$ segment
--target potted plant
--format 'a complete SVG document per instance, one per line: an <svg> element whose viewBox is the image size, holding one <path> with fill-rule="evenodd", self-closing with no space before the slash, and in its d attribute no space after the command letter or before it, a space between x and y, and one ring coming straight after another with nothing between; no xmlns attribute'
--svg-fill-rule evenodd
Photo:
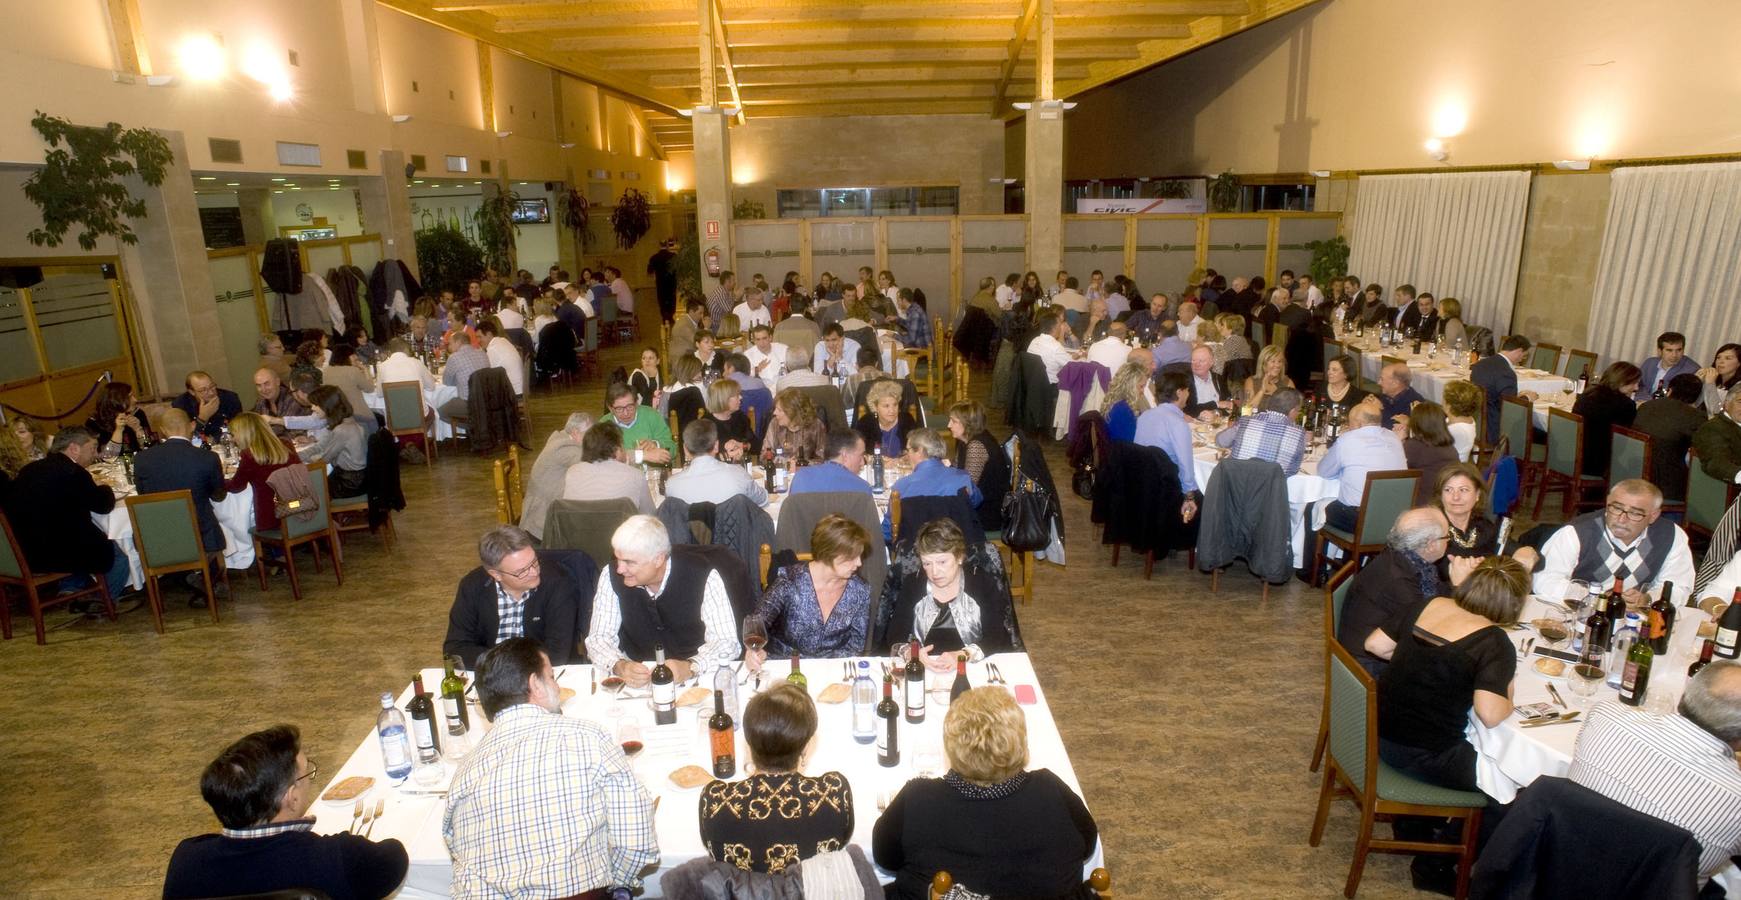
<svg viewBox="0 0 1741 900"><path fill-rule="evenodd" d="M590 231L590 203L582 192L572 187L557 195L558 215L563 226L576 236L579 255L589 250L592 239Z"/></svg>
<svg viewBox="0 0 1741 900"><path fill-rule="evenodd" d="M650 230L651 224L650 204L646 195L633 188L628 188L623 192L611 214L611 224L620 250L630 250Z"/></svg>
<svg viewBox="0 0 1741 900"><path fill-rule="evenodd" d="M1332 278L1345 275L1350 251L1349 245L1344 237L1338 235L1331 238L1308 242L1306 246L1312 253L1309 270L1315 284L1324 285Z"/></svg>
<svg viewBox="0 0 1741 900"><path fill-rule="evenodd" d="M502 192L492 197L486 195L473 217L477 242L482 251L486 267L499 272L512 272L515 267L515 236L519 229L513 218L513 214L521 198L517 194Z"/></svg>
<svg viewBox="0 0 1741 900"><path fill-rule="evenodd" d="M1241 197L1241 184L1239 179L1230 169L1220 174L1210 181L1207 190L1210 207L1212 211L1220 213L1235 212L1239 206Z"/></svg>
<svg viewBox="0 0 1741 900"><path fill-rule="evenodd" d="M760 202L748 200L741 200L734 204L732 215L734 220L757 220L766 218L765 206Z"/></svg>
<svg viewBox="0 0 1741 900"><path fill-rule="evenodd" d="M100 237L114 237L126 245L139 242L127 220L144 218L148 213L144 201L132 197L121 178L136 174L147 186L161 186L174 155L166 139L145 128L124 129L114 121L100 127L77 125L37 110L30 124L51 146L43 166L26 179L22 190L40 211L42 227L29 230L27 240L38 246L58 246L73 226L81 228L77 240L82 250L94 250Z"/></svg>
<svg viewBox="0 0 1741 900"><path fill-rule="evenodd" d="M1157 182L1154 188L1154 196L1159 199L1188 199L1192 196L1191 185L1186 179L1167 179Z"/></svg>
<svg viewBox="0 0 1741 900"><path fill-rule="evenodd" d="M416 232L415 241L419 271L424 287L433 294L447 288L463 295L467 280L476 277L485 270L484 252L460 230L446 223L440 223Z"/></svg>

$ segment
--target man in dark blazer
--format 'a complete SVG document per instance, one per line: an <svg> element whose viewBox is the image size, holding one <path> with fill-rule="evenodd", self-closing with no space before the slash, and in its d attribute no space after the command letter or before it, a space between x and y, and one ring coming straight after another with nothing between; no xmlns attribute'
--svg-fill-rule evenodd
<svg viewBox="0 0 1741 900"><path fill-rule="evenodd" d="M1692 444L1699 454L1701 466L1708 475L1728 483L1741 483L1741 390L1731 393L1721 412L1702 425L1693 437Z"/></svg>
<svg viewBox="0 0 1741 900"><path fill-rule="evenodd" d="M1427 506L1404 511L1390 530L1386 548L1364 565L1354 576L1343 606L1337 639L1372 676L1377 677L1389 663L1366 650L1366 642L1372 634L1398 621L1405 610L1417 610L1436 596L1448 596L1450 587L1440 580L1436 564L1447 553L1447 522L1442 512ZM1480 560L1472 557L1453 557L1451 564L1451 584L1460 583Z"/></svg>
<svg viewBox="0 0 1741 900"><path fill-rule="evenodd" d="M1533 392L1518 392L1516 368L1531 348L1531 343L1527 337L1515 334L1505 339L1498 353L1479 360L1471 369L1471 381L1486 392L1487 434L1494 440L1499 439L1502 402L1504 397L1521 396L1531 401L1536 398ZM1520 448L1511 448L1514 453L1521 452Z"/></svg>
<svg viewBox="0 0 1741 900"><path fill-rule="evenodd" d="M58 572L104 577L113 598L125 594L131 571L127 556L93 521L92 516L113 513L117 501L111 488L96 483L86 469L100 457L100 441L87 428L75 426L61 429L55 435L44 458L25 465L4 493L4 509L26 560L35 573Z"/></svg>
<svg viewBox="0 0 1741 900"><path fill-rule="evenodd" d="M1190 393L1184 410L1187 416L1195 417L1231 409L1233 405L1233 396L1223 375L1213 370L1213 352L1207 345L1199 345L1193 349L1191 357Z"/></svg>
<svg viewBox="0 0 1741 900"><path fill-rule="evenodd" d="M1312 373L1317 366L1316 362L1321 356L1320 343L1312 329L1312 316L1307 307L1291 301L1278 307L1276 323L1288 329L1287 343L1284 348L1285 370L1297 388L1303 391L1309 389Z"/></svg>
<svg viewBox="0 0 1741 900"><path fill-rule="evenodd" d="M1687 373L1675 377L1668 382L1667 395L1661 398L1648 400L1639 406L1632 428L1651 437L1651 453L1647 478L1662 490L1665 501L1681 501L1685 499L1688 476L1688 451L1692 445L1694 434L1708 421L1700 402L1703 384L1696 374Z"/></svg>
<svg viewBox="0 0 1741 900"><path fill-rule="evenodd" d="M1660 387L1666 389L1672 379L1683 374L1696 374L1699 366L1684 354L1686 340L1683 334L1671 331L1659 335L1656 343L1658 355L1645 360L1640 364L1641 374L1639 388L1634 397L1635 401L1642 403L1652 398Z"/></svg>
<svg viewBox="0 0 1741 900"><path fill-rule="evenodd" d="M182 412L193 422L194 430L203 435L209 441L219 439L231 418L243 411L239 397L235 392L217 387L214 379L207 372L196 370L189 373L184 382L186 390L172 401L173 407Z"/></svg>
<svg viewBox="0 0 1741 900"><path fill-rule="evenodd" d="M190 442L194 427L188 416L179 409L171 408L160 415L158 427L167 439L137 454L135 460L136 485L140 495L188 489L191 495L205 551L221 555L225 547L224 535L211 504L226 497L221 462L216 454ZM198 572L189 573L185 583L196 595L189 601L196 607L205 605L204 583ZM214 582L214 593L222 596L226 590L222 582Z"/></svg>
<svg viewBox="0 0 1741 900"><path fill-rule="evenodd" d="M1424 341L1437 332L1439 322L1435 300L1431 293L1421 293L1415 301L1406 309L1402 311L1399 323L1399 330L1405 333L1420 335Z"/></svg>
<svg viewBox="0 0 1741 900"><path fill-rule="evenodd" d="M486 532L478 543L481 565L461 578L451 610L448 630L443 646L443 655L458 655L469 670L484 651L509 638L523 636L541 641L553 665L560 666L581 661L580 643L589 626L591 595L564 567L536 553L532 536L517 526L503 525Z"/></svg>

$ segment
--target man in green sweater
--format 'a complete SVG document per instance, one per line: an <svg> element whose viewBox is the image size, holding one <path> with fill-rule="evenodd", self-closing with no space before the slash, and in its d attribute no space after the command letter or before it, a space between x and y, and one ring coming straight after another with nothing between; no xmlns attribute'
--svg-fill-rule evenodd
<svg viewBox="0 0 1741 900"><path fill-rule="evenodd" d="M652 407L637 405L637 396L632 388L626 384L618 383L610 386L607 392L607 403L611 415L622 432L623 447L634 454L633 463L668 464L674 447L673 436L667 423Z"/></svg>

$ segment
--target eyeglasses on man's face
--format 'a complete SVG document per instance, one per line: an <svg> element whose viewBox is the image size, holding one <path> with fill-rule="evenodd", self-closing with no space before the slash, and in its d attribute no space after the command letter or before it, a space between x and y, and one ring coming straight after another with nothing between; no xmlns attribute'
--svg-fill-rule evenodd
<svg viewBox="0 0 1741 900"><path fill-rule="evenodd" d="M540 562L535 555L531 562L523 568L517 571L497 570L500 573L510 578L518 580L523 579L540 569Z"/></svg>
<svg viewBox="0 0 1741 900"><path fill-rule="evenodd" d="M1631 507L1618 503L1609 503L1606 509L1608 513L1616 518L1635 522L1642 521L1649 515L1648 511Z"/></svg>

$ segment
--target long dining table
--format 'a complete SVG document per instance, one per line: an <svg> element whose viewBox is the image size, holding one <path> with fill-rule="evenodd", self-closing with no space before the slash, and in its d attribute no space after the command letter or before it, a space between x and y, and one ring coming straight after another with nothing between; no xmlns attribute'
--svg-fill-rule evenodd
<svg viewBox="0 0 1741 900"><path fill-rule="evenodd" d="M676 725L654 725L646 691L626 690L618 695L594 686L596 672L590 664L557 667L557 684L575 692L562 705L562 714L590 719L618 736L632 725L645 747L629 760L636 775L655 800L655 828L660 854L656 871L645 873L645 897L660 897L660 876L679 864L708 855L699 833L699 788L679 788L667 776L689 763L711 769L705 723L713 708L712 695L680 709ZM369 733L333 776L331 784L358 774L374 780L361 798L364 811L383 810L369 831L371 839L400 839L410 855L410 870L398 896L408 898L449 897L453 864L443 833L447 785L463 759L453 759L487 734L488 726L473 695L469 709L472 734L450 739L438 723L440 738L461 746L446 745L439 778L426 785L414 776L394 786L386 778L377 737ZM942 728L953 676L931 674L928 683L929 712L921 724L899 723L900 764L889 769L878 765L876 745L858 743L852 734L851 702L818 703L818 743L805 772L839 771L852 787L856 817L852 840L869 858L872 829L879 812L909 779L941 776L948 768L942 747ZM969 665L969 679L975 686L989 685L988 666L996 668L1009 690L1023 685L1034 690L1035 702L1024 706L1031 769L1048 768L1080 795L1081 787L1028 655L1006 652ZM310 811L317 833L335 834L352 828L357 801L329 802L317 798ZM810 659L802 662L814 698L856 666L857 659ZM790 664L777 660L766 663L759 684L763 690L785 680ZM740 671L739 697L745 702L757 689L758 682ZM748 753L739 730L737 779L744 778ZM1084 875L1103 864L1099 845L1084 867ZM439 685L441 669L423 670L424 685ZM870 658L873 677L880 678L888 657ZM401 709L411 700L409 685L397 695ZM711 672L699 684L711 685Z"/></svg>
<svg viewBox="0 0 1741 900"><path fill-rule="evenodd" d="M1428 400L1442 404L1445 386L1451 381L1469 381L1470 371L1464 354L1453 354L1447 351L1414 353L1411 345L1381 347L1375 337L1351 337L1343 336L1345 350L1358 358L1363 379L1376 383L1383 366L1383 357L1388 356L1403 360L1411 370L1411 385ZM1567 411L1571 409L1573 382L1565 377L1537 369L1518 367L1518 392L1533 392L1537 397L1532 416L1536 427L1545 429L1549 408L1555 406Z"/></svg>
<svg viewBox="0 0 1741 900"><path fill-rule="evenodd" d="M1320 477L1316 469L1327 449L1327 444L1312 438L1298 472L1287 478L1289 509L1290 544L1295 569L1305 569L1309 540L1313 530L1309 526L1310 511L1313 505L1338 496L1340 480ZM1217 433L1228 425L1222 421L1212 424L1194 421L1192 427L1195 476L1199 490L1205 490L1213 471L1228 452L1216 447L1214 440Z"/></svg>
<svg viewBox="0 0 1741 900"><path fill-rule="evenodd" d="M93 477L113 490L117 500L115 508L107 514L93 514L92 519L126 554L130 565L129 586L136 589L144 587L143 571L131 518L124 505L125 498L136 494L136 487L118 460L104 460L92 466ZM226 566L231 569L245 569L254 564L255 555L251 531L255 522L255 509L252 490L246 489L230 493L210 504L224 536L224 555ZM234 472L234 462L227 462L224 467L226 477Z"/></svg>

